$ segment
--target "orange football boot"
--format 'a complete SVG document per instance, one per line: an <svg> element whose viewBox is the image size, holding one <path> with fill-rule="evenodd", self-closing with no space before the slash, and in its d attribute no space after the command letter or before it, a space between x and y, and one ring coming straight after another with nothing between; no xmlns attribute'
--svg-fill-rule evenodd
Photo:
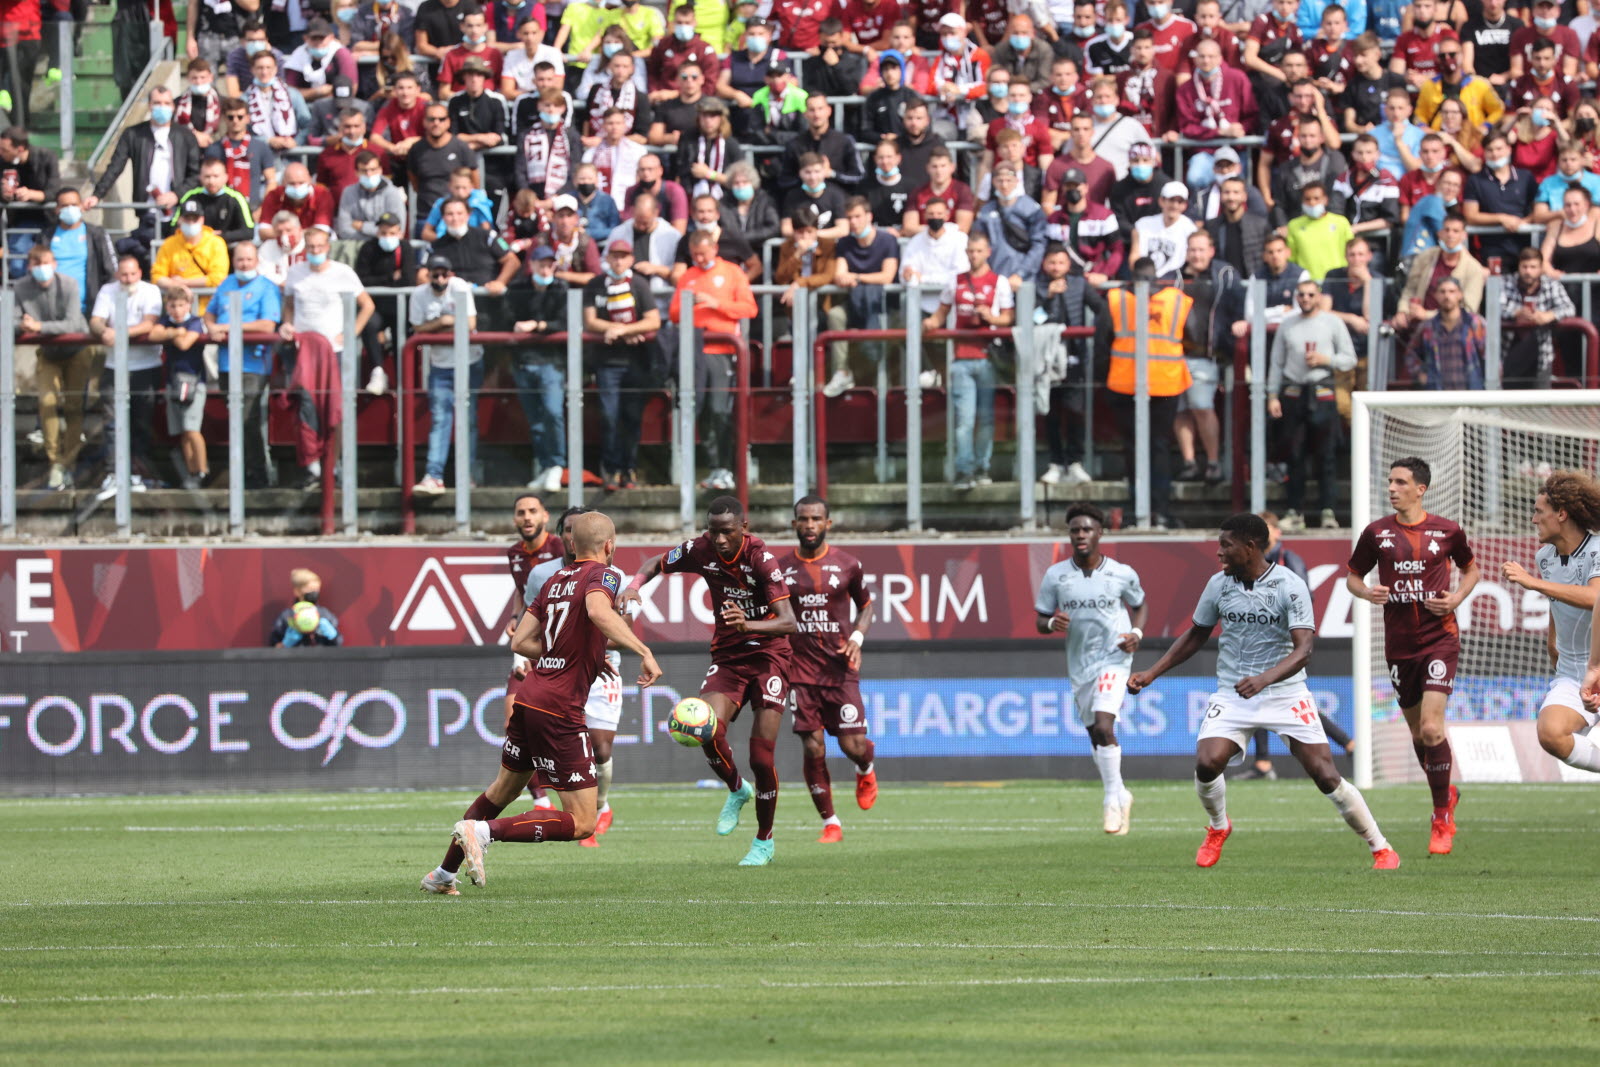
<svg viewBox="0 0 1600 1067"><path fill-rule="evenodd" d="M841 843L843 839L842 826L836 823L824 825L822 835L818 838L818 843L826 844L833 843Z"/></svg>
<svg viewBox="0 0 1600 1067"><path fill-rule="evenodd" d="M1219 830L1208 826L1206 830L1206 837L1196 856L1196 865L1202 867L1212 867L1219 861L1223 845L1231 834L1232 828L1230 819L1226 828Z"/></svg>
<svg viewBox="0 0 1600 1067"><path fill-rule="evenodd" d="M856 796L858 807L862 810L868 810L872 808L877 798L878 790L875 769L863 775L858 773L856 777Z"/></svg>

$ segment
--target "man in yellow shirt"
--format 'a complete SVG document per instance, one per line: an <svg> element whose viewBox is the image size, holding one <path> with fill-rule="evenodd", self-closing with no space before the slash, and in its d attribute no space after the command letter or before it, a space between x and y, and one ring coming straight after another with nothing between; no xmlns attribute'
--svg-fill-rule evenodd
<svg viewBox="0 0 1600 1067"><path fill-rule="evenodd" d="M1287 223L1285 237L1293 261L1303 267L1319 284L1331 269L1347 266L1345 249L1353 234L1351 224L1345 216L1329 211L1327 189L1319 182L1311 182L1302 189L1302 214Z"/></svg>
<svg viewBox="0 0 1600 1067"><path fill-rule="evenodd" d="M1438 42L1435 51L1439 74L1423 83L1418 93L1416 104L1416 119L1436 129L1440 128L1439 109L1446 96L1446 86L1450 88L1450 95L1458 97L1466 113L1466 121L1482 130L1499 122L1504 113L1504 105L1494 86L1485 78L1465 73L1462 66L1460 41L1445 37Z"/></svg>
<svg viewBox="0 0 1600 1067"><path fill-rule="evenodd" d="M159 248L152 268L151 281L158 285L168 282L191 288L216 288L230 273L230 255L225 241L205 224L203 207L197 200L189 199L182 207L177 231L165 240ZM197 311L203 315L206 299L201 297Z"/></svg>

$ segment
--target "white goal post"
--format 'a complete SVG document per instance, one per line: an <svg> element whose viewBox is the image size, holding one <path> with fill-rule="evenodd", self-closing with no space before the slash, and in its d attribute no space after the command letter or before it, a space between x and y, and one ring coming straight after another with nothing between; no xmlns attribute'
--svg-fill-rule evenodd
<svg viewBox="0 0 1600 1067"><path fill-rule="evenodd" d="M1595 472L1600 450L1600 391L1580 390L1359 392L1352 396L1351 525L1357 533L1387 511L1387 475L1392 460L1412 455L1426 460L1434 472L1423 504L1428 512L1456 521L1467 534L1481 573L1479 586L1456 612L1463 646L1447 717L1450 722L1514 722L1532 717L1551 674L1546 644L1548 603L1544 597L1501 582L1500 563L1515 559L1531 569L1538 543L1530 524L1531 506L1543 479L1554 468ZM1359 601L1352 604L1352 661L1355 781L1363 789L1376 781L1421 780L1403 724L1399 724L1383 655L1380 607ZM1506 729L1494 756L1516 773L1511 731Z"/></svg>

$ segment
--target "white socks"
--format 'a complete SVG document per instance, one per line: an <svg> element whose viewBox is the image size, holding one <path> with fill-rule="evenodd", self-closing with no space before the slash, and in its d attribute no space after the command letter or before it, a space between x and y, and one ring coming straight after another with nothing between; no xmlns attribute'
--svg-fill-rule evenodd
<svg viewBox="0 0 1600 1067"><path fill-rule="evenodd" d="M599 809L604 809L607 805L607 799L612 780L613 768L613 760L609 758L605 761L596 764L597 782L597 804Z"/></svg>
<svg viewBox="0 0 1600 1067"><path fill-rule="evenodd" d="M1366 841L1372 851L1376 852L1389 848L1389 844L1378 827L1360 791L1350 781L1341 779L1339 785L1331 792L1326 795L1339 811L1349 826Z"/></svg>
<svg viewBox="0 0 1600 1067"><path fill-rule="evenodd" d="M836 814L823 820L823 825L826 826L832 825L837 826L842 826L842 822Z"/></svg>
<svg viewBox="0 0 1600 1067"><path fill-rule="evenodd" d="M1226 829L1228 825L1225 796L1226 792L1225 777L1219 774L1212 782L1202 782L1196 775L1195 782L1196 792L1209 817L1209 827L1218 830Z"/></svg>
<svg viewBox="0 0 1600 1067"><path fill-rule="evenodd" d="M1105 803L1120 805L1124 788L1121 772L1121 749L1119 745L1093 747L1091 753L1093 761L1099 771L1103 783Z"/></svg>
<svg viewBox="0 0 1600 1067"><path fill-rule="evenodd" d="M1562 761L1571 766L1595 772L1600 772L1600 750L1589 736L1584 734L1574 734L1570 737L1573 744L1568 756Z"/></svg>
<svg viewBox="0 0 1600 1067"><path fill-rule="evenodd" d="M434 875L436 880L448 883L456 881L456 874L445 870L442 866L436 868Z"/></svg>
<svg viewBox="0 0 1600 1067"><path fill-rule="evenodd" d="M857 768L856 773L858 777L863 777L874 772L875 763L870 762L865 769Z"/></svg>

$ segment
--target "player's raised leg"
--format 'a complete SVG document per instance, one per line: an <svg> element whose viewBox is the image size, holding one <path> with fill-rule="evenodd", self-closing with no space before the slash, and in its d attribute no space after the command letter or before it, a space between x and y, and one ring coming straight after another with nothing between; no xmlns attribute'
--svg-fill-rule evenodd
<svg viewBox="0 0 1600 1067"><path fill-rule="evenodd" d="M487 820L495 818L516 799L532 778L532 767L522 759L523 747L508 736L506 744L518 750L515 755L503 747L503 759L522 766L502 765L494 782L468 806L462 820ZM458 842L452 839L441 864L422 878L421 889L426 892L447 895L458 895L457 875L466 857L466 853Z"/></svg>
<svg viewBox="0 0 1600 1067"><path fill-rule="evenodd" d="M701 696L717 715L717 727L713 735L702 742L702 750L712 771L727 787L729 792L718 819L716 828L719 835L729 835L738 825L741 809L754 797L754 790L738 770L728 738L728 731L739 708L727 694L702 689Z"/></svg>
<svg viewBox="0 0 1600 1067"><path fill-rule="evenodd" d="M1342 778L1335 766L1329 745L1325 742L1313 743L1286 736L1290 750L1323 794L1332 802L1346 822L1367 844L1373 855L1373 869L1396 869L1400 864L1399 857L1386 840L1370 811L1363 796L1354 784Z"/></svg>
<svg viewBox="0 0 1600 1067"><path fill-rule="evenodd" d="M1208 819L1205 838L1196 856L1196 865L1203 867L1213 867L1219 861L1223 845L1232 832L1232 826L1226 810L1226 780L1223 773L1229 762L1243 750L1238 744L1225 738L1203 738L1197 742L1196 755L1195 784L1197 794Z"/></svg>
<svg viewBox="0 0 1600 1067"><path fill-rule="evenodd" d="M841 752L856 765L856 799L860 810L871 810L877 798L878 786L875 770L875 746L862 724L864 728L858 731L839 731L837 738Z"/></svg>

